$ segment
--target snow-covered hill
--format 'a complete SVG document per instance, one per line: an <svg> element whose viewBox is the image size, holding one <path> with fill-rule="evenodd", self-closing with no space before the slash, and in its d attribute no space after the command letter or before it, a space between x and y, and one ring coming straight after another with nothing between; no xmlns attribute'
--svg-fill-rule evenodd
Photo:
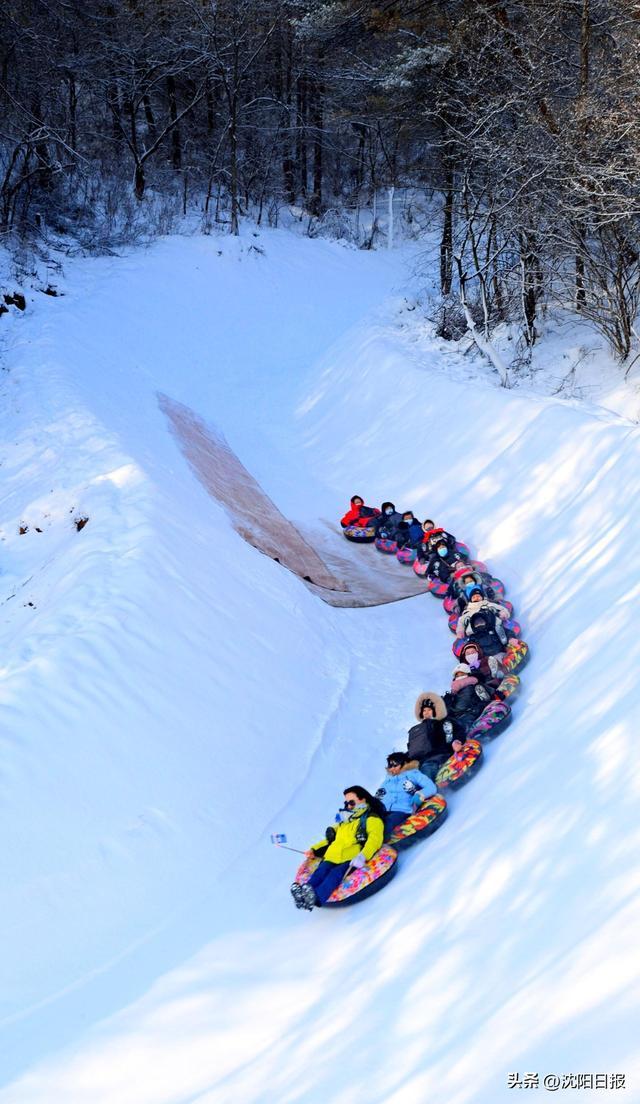
<svg viewBox="0 0 640 1104"><path fill-rule="evenodd" d="M2 646L3 984L3 1104L150 1104L348 1101L366 1084L370 1101L391 1104L437 1096L452 1104L488 1104L513 1098L508 1072L627 1074L626 1100L637 1099L639 769L635 758L640 650L636 621L640 438L636 426L611 413L446 378L429 359L416 360L397 331L397 302L408 289L409 253L379 254L264 232L244 239L171 239L124 259L76 262L68 268L64 299L39 298L13 326L3 383ZM353 492L410 506L453 529L504 579L533 651L510 731L489 747L478 779L452 799L452 816L434 838L403 857L400 874L380 896L342 913L296 913L287 894L296 857L270 847L269 832L285 830L294 846L306 846L332 816L346 784L378 785L388 749L402 746L417 692L428 686L445 689L452 665L451 640L441 609L428 595L371 609L336 609L319 600L296 577L243 541L225 512L194 476L169 429L157 393L185 405L222 434L277 507L320 546ZM585 1089L579 1100L604 1098Z"/></svg>

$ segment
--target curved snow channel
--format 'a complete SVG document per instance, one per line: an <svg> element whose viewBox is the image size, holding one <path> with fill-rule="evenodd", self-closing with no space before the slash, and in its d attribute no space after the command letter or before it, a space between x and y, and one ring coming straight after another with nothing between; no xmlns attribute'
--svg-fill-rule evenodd
<svg viewBox="0 0 640 1104"><path fill-rule="evenodd" d="M167 242L141 256L77 266L65 301L42 305L13 354L11 385L23 388L24 419L10 422L21 460L9 470L6 545L12 586L33 574L37 607L6 605L5 638L4 885L11 888L3 918L6 1071L27 1070L0 1092L1 1104L177 1104L181 1102L346 1102L363 1089L378 1104L439 1097L453 1104L509 1101L508 1071L624 1073L637 1094L638 767L637 758L639 640L635 624L640 468L638 432L620 419L595 417L569 405L450 383L407 360L379 304L397 281L396 260L265 233L266 259L249 260L239 243ZM402 870L387 890L352 911L299 914L287 895L297 856L270 848L269 832L286 831L293 846L306 846L323 830L347 784L379 785L386 751L402 744L416 694L426 686L445 688L452 665L446 618L430 596L372 609L333 610L243 541L189 471L154 401L159 388L214 422L279 509L309 534L319 518L337 516L351 493L392 498L438 520L467 540L506 585L533 651L511 729L490 747L478 779L452 799L452 815L435 837L402 857ZM18 536L15 526L54 486L58 511L49 530ZM32 412L60 401L57 434L31 422ZM73 526L72 507L91 517L80 533ZM123 483L101 477L124 468L132 473Z"/></svg>

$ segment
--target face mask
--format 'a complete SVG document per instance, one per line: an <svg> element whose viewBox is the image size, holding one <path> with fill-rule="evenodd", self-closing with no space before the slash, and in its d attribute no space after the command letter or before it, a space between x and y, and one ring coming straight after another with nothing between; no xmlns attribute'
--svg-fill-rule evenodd
<svg viewBox="0 0 640 1104"><path fill-rule="evenodd" d="M438 554L442 557L445 558L448 552L448 548L444 545L440 545L437 549Z"/></svg>
<svg viewBox="0 0 640 1104"><path fill-rule="evenodd" d="M389 516L390 515L393 513L393 509L391 508L386 508L385 511L385 515Z"/></svg>
<svg viewBox="0 0 640 1104"><path fill-rule="evenodd" d="M480 655L476 654L465 652L465 661L467 665L473 668L478 667L480 663L479 656Z"/></svg>

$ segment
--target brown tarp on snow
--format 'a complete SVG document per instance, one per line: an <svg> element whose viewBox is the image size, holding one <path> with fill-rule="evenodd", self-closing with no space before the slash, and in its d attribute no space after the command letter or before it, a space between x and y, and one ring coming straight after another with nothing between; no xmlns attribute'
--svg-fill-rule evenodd
<svg viewBox="0 0 640 1104"><path fill-rule="evenodd" d="M337 523L323 522L305 537L297 526L286 518L240 461L219 432L206 424L193 410L159 393L158 401L169 422L172 432L195 475L212 497L224 507L235 529L249 544L295 573L312 591L331 605L348 607L376 605L424 593L426 584L409 568L398 564L395 558L381 555L371 546L350 545L344 539Z"/></svg>

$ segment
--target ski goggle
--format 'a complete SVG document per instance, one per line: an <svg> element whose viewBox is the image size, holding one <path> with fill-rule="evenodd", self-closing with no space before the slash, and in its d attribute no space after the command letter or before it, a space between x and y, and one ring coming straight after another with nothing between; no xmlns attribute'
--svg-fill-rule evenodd
<svg viewBox="0 0 640 1104"><path fill-rule="evenodd" d="M355 808L357 803L356 801L351 800L349 801L345 800L344 804L344 808L347 809L351 810Z"/></svg>

